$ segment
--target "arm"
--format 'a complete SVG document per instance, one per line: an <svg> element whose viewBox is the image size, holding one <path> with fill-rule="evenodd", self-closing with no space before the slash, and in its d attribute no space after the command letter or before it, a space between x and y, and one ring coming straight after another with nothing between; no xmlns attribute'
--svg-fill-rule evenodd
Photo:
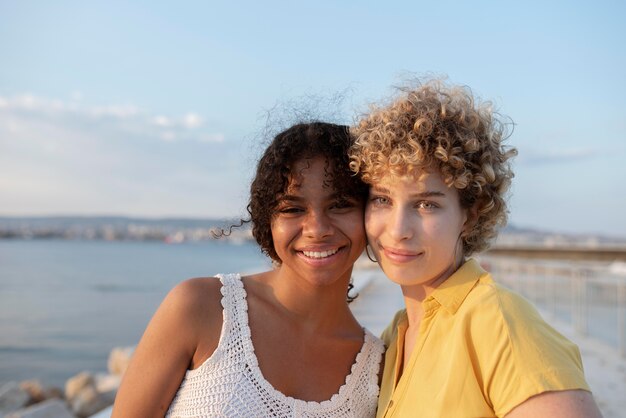
<svg viewBox="0 0 626 418"><path fill-rule="evenodd" d="M187 369L199 365L199 356L209 357L217 345L221 328L221 306L219 302L219 281L212 279L192 279L176 286L166 297L151 320L133 355L131 362L125 374L116 398L112 418L135 417L163 417L178 389Z"/></svg>
<svg viewBox="0 0 626 418"><path fill-rule="evenodd" d="M602 416L595 402L591 393L583 390L566 390L562 391L545 392L530 398L519 405L506 415L506 418L550 417L555 418L601 418Z"/></svg>

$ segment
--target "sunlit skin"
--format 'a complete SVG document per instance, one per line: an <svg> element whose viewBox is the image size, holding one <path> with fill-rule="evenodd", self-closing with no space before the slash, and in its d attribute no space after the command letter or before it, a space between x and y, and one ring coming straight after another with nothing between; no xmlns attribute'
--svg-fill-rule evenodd
<svg viewBox="0 0 626 418"><path fill-rule="evenodd" d="M293 176L285 195L280 201L271 226L275 250L282 261L282 265L279 274L300 276L310 284L324 286L339 283L346 287L352 271L352 265L363 251L365 243L365 233L363 225L363 205L353 199L340 198L328 182L326 162L322 157L298 161L291 172L299 174ZM328 183L323 187L319 186Z"/></svg>
<svg viewBox="0 0 626 418"><path fill-rule="evenodd" d="M387 175L378 183L372 185L366 209L365 219L368 241L379 263L387 276L402 287L405 296L413 295L421 300L453 273L459 265L462 257L460 242L460 237L467 219L467 211L461 208L457 190L446 185L438 171L422 171L417 174L398 177Z"/></svg>

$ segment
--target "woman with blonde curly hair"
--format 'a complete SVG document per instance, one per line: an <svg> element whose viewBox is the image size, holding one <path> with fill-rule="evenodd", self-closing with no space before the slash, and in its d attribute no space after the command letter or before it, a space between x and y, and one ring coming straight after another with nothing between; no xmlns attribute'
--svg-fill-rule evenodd
<svg viewBox="0 0 626 418"><path fill-rule="evenodd" d="M488 104L477 101L468 88L449 85L439 80L431 80L415 88L403 90L397 99L385 107L375 108L352 129L356 139L351 151L351 167L371 187L365 215L367 237L373 254L387 276L402 287L406 308L398 312L382 336L387 348L377 417L522 417L533 416L566 417L595 417L600 415L584 377L581 358L577 347L548 325L525 299L497 284L469 255L485 249L498 228L506 222L506 194L513 176L509 162L517 150L503 146L507 126Z"/></svg>

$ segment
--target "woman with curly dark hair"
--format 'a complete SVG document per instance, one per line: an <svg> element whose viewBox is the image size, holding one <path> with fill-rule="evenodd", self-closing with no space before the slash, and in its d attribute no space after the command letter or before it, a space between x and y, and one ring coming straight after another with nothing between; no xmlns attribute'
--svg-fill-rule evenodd
<svg viewBox="0 0 626 418"><path fill-rule="evenodd" d="M354 129L355 143L351 151L351 167L371 186L365 217L368 246L389 279L401 286L406 307L398 313L382 336L387 348L377 417L596 417L600 415L584 377L579 349L547 324L526 300L499 285L476 261L467 257L486 248L500 226L506 222L506 194L513 175L509 161L516 151L503 145L505 125L488 103L480 103L468 88L448 85L438 80L430 80L422 85L405 90L389 105L373 109Z"/></svg>
<svg viewBox="0 0 626 418"><path fill-rule="evenodd" d="M367 417L375 414L378 391L378 371L383 349L381 342L358 324L347 305L347 295L353 264L364 249L363 209L368 187L349 171L347 154L351 141L347 127L318 122L296 125L276 136L259 161L248 207L254 237L276 266L273 270L243 277L233 274L187 280L173 289L156 312L138 346L123 381L115 403L113 417L213 417Z"/></svg>

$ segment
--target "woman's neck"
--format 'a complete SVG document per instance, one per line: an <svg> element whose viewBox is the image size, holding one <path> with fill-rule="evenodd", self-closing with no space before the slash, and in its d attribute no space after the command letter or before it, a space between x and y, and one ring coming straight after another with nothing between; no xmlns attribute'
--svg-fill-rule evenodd
<svg viewBox="0 0 626 418"><path fill-rule="evenodd" d="M346 280L339 280L335 283L324 286L318 286L300 281L296 278L290 277L288 273L279 268L265 274L262 283L263 299L274 307L281 316L285 316L299 326L305 327L313 332L320 332L325 329L331 329L340 326L345 327L347 323L357 323L346 302L347 288Z"/></svg>

